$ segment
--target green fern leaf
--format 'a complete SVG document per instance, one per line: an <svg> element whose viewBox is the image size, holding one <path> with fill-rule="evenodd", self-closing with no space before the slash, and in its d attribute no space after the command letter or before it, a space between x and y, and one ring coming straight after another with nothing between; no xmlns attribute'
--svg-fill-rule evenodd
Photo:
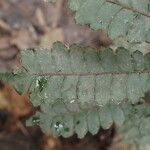
<svg viewBox="0 0 150 150"><path fill-rule="evenodd" d="M128 49L132 49L132 51L139 50L143 51L145 48L146 42L150 43L150 18L149 7L150 3L149 0L141 0L143 1L137 0L93 0L95 1L87 0L68 0L69 6L72 10L76 11L76 15L75 18L77 23L82 24L86 24L90 25L91 28L96 30L101 29L108 31L109 36L113 39L116 46L119 47L119 46L124 47Z"/></svg>
<svg viewBox="0 0 150 150"><path fill-rule="evenodd" d="M150 130L149 126L150 122L150 108L148 104L144 104L136 105L134 106L129 104L125 104L122 108L123 108L123 110L125 117L126 118L124 123L120 129L119 127L119 130L122 134L125 140L125 142L132 144L133 144L133 148L138 146L140 150L145 149L145 145L149 144L150 140ZM140 148L141 147L143 148Z"/></svg>
<svg viewBox="0 0 150 150"><path fill-rule="evenodd" d="M124 49L119 49L115 54L111 49L107 49L101 52L96 52L92 49L80 48L76 46L73 46L69 49L68 49L60 43L56 43L51 51L46 50L28 51L23 51L21 55L22 55L22 65L27 71L28 75L33 76L35 80L31 87L31 91L37 91L32 93L37 93L39 90L39 96L36 95L35 99L41 101L41 97L44 98L44 97L51 103L61 100L67 103L70 103L77 100L81 107L87 107L92 105L95 106L103 106L112 102L118 104L122 102L127 99L134 104L138 102L139 98L144 97L144 93L150 90L150 80L149 76L150 72L150 54L143 56L143 54L137 51L131 56L128 51Z"/></svg>
<svg viewBox="0 0 150 150"><path fill-rule="evenodd" d="M68 49L60 43L56 43L51 51L42 49L38 50L21 51L21 62L23 67L21 69L16 75L12 74L1 74L0 79L12 83L18 91L22 92L28 89L30 90L31 95L30 95L32 103L36 106L41 105L41 113L36 114L39 115L32 118L29 122L33 124L38 123L41 127L43 131L52 131L54 135L68 137L77 132L79 138L83 138L88 131L95 135L100 127L107 129L114 123L118 126L122 125L125 119L124 112L122 111L121 104L127 101L130 103L135 104L143 99L146 92L150 91L150 54L144 55L137 51L131 55L128 51L122 48L119 49L114 53L110 48L103 51L95 51L94 49L77 47L75 45ZM39 118L38 121L33 118Z"/></svg>

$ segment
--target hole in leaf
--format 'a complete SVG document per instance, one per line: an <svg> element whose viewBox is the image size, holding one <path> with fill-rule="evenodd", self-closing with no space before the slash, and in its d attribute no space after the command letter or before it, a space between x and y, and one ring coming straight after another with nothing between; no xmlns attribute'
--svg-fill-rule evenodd
<svg viewBox="0 0 150 150"><path fill-rule="evenodd" d="M139 111L135 108L131 111L133 111L133 114L135 114Z"/></svg>
<svg viewBox="0 0 150 150"><path fill-rule="evenodd" d="M61 132L64 127L64 125L60 122L59 121L55 123L57 124L54 125L55 130L59 133Z"/></svg>
<svg viewBox="0 0 150 150"><path fill-rule="evenodd" d="M61 68L59 71L58 69L58 72L62 72Z"/></svg>
<svg viewBox="0 0 150 150"><path fill-rule="evenodd" d="M37 79L36 82L36 87L38 87L40 92L42 92L42 91L45 87L47 83L47 78L43 77L41 77Z"/></svg>
<svg viewBox="0 0 150 150"><path fill-rule="evenodd" d="M56 121L56 126L59 126L60 124L59 120L57 123Z"/></svg>
<svg viewBox="0 0 150 150"><path fill-rule="evenodd" d="M64 129L65 132L69 132L70 129L67 127Z"/></svg>
<svg viewBox="0 0 150 150"><path fill-rule="evenodd" d="M38 116L34 116L32 119L32 124L34 125L38 125L40 122L40 118Z"/></svg>
<svg viewBox="0 0 150 150"><path fill-rule="evenodd" d="M76 123L77 125L80 124L80 121L77 121Z"/></svg>

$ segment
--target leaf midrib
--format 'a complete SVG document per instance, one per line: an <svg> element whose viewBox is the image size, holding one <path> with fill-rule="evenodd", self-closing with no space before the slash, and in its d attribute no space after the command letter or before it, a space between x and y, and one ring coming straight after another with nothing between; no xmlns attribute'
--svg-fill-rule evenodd
<svg viewBox="0 0 150 150"><path fill-rule="evenodd" d="M29 75L33 75L34 77L34 75L41 76L94 76L109 75L122 75L137 74L150 74L150 70L144 70L140 71L130 71L116 72L101 72L87 73L34 73Z"/></svg>
<svg viewBox="0 0 150 150"><path fill-rule="evenodd" d="M140 14L149 18L150 18L150 14L148 13L146 13L135 8L129 6L120 2L118 2L115 0L106 0L106 2L114 4L120 6L124 9L126 9Z"/></svg>

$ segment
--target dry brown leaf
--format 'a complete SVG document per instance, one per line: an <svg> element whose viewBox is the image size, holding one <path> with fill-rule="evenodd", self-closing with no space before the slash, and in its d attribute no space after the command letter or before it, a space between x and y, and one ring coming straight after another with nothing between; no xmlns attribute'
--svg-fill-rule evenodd
<svg viewBox="0 0 150 150"><path fill-rule="evenodd" d="M116 135L113 140L111 146L107 149L110 150L131 150L131 145L130 145L123 143L123 140L121 136L120 135Z"/></svg>
<svg viewBox="0 0 150 150"><path fill-rule="evenodd" d="M112 40L110 39L105 31L101 30L100 32L99 30L99 41L102 46L107 47L113 44Z"/></svg>
<svg viewBox="0 0 150 150"><path fill-rule="evenodd" d="M33 47L33 43L35 43L34 39L30 38L33 36L31 35L30 34L27 30L21 29L23 30L15 31L13 32L13 36L11 42L11 44L15 46L19 49L22 50L27 49L31 47Z"/></svg>
<svg viewBox="0 0 150 150"><path fill-rule="evenodd" d="M40 26L42 26L45 30L47 26L47 25L44 14L43 13L41 9L39 8L37 8L36 11L36 17Z"/></svg>
<svg viewBox="0 0 150 150"><path fill-rule="evenodd" d="M48 135L44 135L43 140L43 146L42 150L60 150L60 145L59 140L55 138L52 136Z"/></svg>
<svg viewBox="0 0 150 150"><path fill-rule="evenodd" d="M63 9L65 1L63 0L60 0L56 1L56 2L54 6L55 10L54 8L54 13L52 17L52 28L57 28L60 23L63 13Z"/></svg>
<svg viewBox="0 0 150 150"><path fill-rule="evenodd" d="M10 38L8 37L3 37L5 38L0 38L0 49L3 49L1 50L6 49L10 47Z"/></svg>
<svg viewBox="0 0 150 150"><path fill-rule="evenodd" d="M0 29L6 32L11 33L11 28L7 23L2 20L0 20Z"/></svg>
<svg viewBox="0 0 150 150"><path fill-rule="evenodd" d="M7 84L2 88L1 93L3 93L4 97L9 105L10 106L6 106L5 110L6 109L8 108L6 107L11 107L11 109L9 110L14 117L16 118L20 118L25 117L32 113L33 109L31 102L29 100L29 93L27 92L22 95L22 96L18 94L14 88L10 85Z"/></svg>
<svg viewBox="0 0 150 150"><path fill-rule="evenodd" d="M63 32L61 28L53 28L55 29L51 29L47 30L47 31L45 35L41 37L41 40L40 47L45 48L51 49L53 44L53 43L58 41L63 42L64 41L64 37Z"/></svg>
<svg viewBox="0 0 150 150"><path fill-rule="evenodd" d="M29 100L29 93L27 92L20 96L12 86L8 84L3 84L1 81L0 84L0 129L4 129L12 131L21 130L25 135L29 135L26 129L22 123L21 123L20 119L25 118L29 116L34 113L34 109Z"/></svg>

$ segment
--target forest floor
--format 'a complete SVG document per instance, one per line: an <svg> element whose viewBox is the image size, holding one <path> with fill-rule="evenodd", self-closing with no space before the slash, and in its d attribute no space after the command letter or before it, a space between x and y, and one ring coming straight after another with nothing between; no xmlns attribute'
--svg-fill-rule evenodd
<svg viewBox="0 0 150 150"><path fill-rule="evenodd" d="M95 48L101 48L101 46L108 46L112 44L112 42L107 36L105 32L101 31L95 31L91 30L88 26L81 26L76 24L73 17L74 13L67 9L65 0L60 0L55 3L57 4L49 4L41 0L0 0L0 70L6 70L10 71L15 67L13 66L19 65L19 60L18 55L19 51L31 48L35 48L39 47L46 48L51 48L53 43L57 41L63 42L66 46L70 46L72 44L77 44L83 46L89 46ZM28 118L35 111L31 105L27 102L28 98L28 94L26 93L21 97L10 85L0 82L0 150L129 150L129 146L122 144L122 141L120 135L118 135L116 130L114 126L108 130L100 130L98 134L94 136L87 134L84 139L80 140L75 136L68 139L60 138L56 139L50 135L43 134L40 129L40 128L36 126L32 127L25 127L24 123L26 118Z"/></svg>

